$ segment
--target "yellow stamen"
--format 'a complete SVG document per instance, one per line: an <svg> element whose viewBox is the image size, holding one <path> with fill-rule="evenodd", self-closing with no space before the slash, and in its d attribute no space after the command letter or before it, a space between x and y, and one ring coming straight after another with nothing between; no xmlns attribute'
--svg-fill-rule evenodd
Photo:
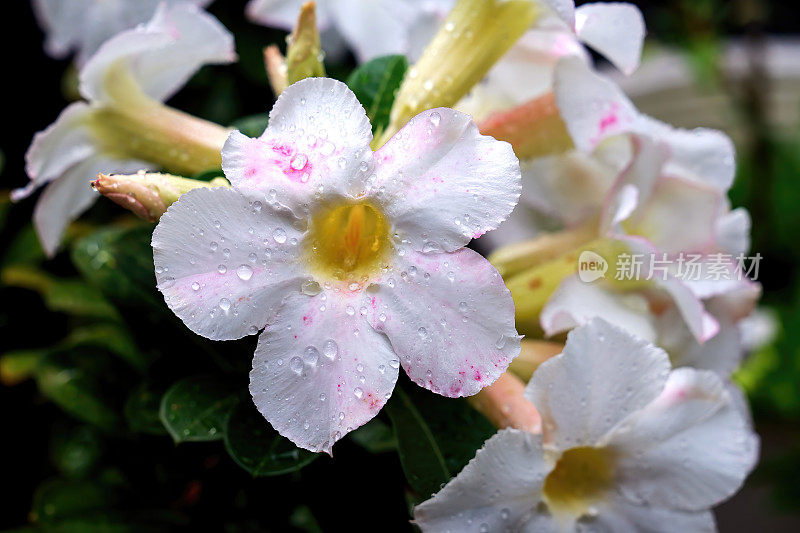
<svg viewBox="0 0 800 533"><path fill-rule="evenodd" d="M546 477L542 492L544 500L550 509L556 513L566 513L579 516L591 512L592 507L604 499L613 482L613 471L614 461L613 454L608 448L584 447L577 447L567 450L562 454L553 471Z"/></svg>
<svg viewBox="0 0 800 533"><path fill-rule="evenodd" d="M391 245L388 221L378 208L368 203L346 203L325 207L313 216L309 227L310 247L307 251L308 261L317 274L326 279L359 282L380 269L384 262Z"/></svg>

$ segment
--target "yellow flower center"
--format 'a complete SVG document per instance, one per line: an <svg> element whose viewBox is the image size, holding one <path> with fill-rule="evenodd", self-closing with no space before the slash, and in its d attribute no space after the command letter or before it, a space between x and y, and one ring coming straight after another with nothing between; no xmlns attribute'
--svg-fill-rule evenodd
<svg viewBox="0 0 800 533"><path fill-rule="evenodd" d="M555 512L582 515L590 511L592 506L603 499L613 481L613 455L608 449L591 447L577 447L568 450L562 454L555 467L546 478L543 487L543 497L548 506Z"/></svg>
<svg viewBox="0 0 800 533"><path fill-rule="evenodd" d="M392 246L390 238L390 226L387 219L379 209L369 203L359 202L332 205L322 208L312 217L309 229L309 246L306 251L306 258L313 271L324 279L343 281L363 281L383 266Z"/></svg>

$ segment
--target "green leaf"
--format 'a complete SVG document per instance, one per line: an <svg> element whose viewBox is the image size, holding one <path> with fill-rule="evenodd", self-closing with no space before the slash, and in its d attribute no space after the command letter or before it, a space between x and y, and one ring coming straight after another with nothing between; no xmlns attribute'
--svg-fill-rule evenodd
<svg viewBox="0 0 800 533"><path fill-rule="evenodd" d="M209 182L216 178L224 177L224 173L221 168L203 171L191 177L191 179L202 181Z"/></svg>
<svg viewBox="0 0 800 533"><path fill-rule="evenodd" d="M253 138L260 137L267 128L269 120L269 115L266 113L262 113L239 118L230 125L232 127L240 131L247 136Z"/></svg>
<svg viewBox="0 0 800 533"><path fill-rule="evenodd" d="M78 426L56 432L53 437L50 453L51 459L56 468L65 475L71 477L81 477L88 473L97 462L102 453L102 443L96 430L89 426Z"/></svg>
<svg viewBox="0 0 800 533"><path fill-rule="evenodd" d="M117 423L117 415L102 392L96 379L84 369L78 366L72 366L68 365L58 357L50 355L44 360L39 367L36 374L37 383L40 391L48 398L77 419L93 424L104 429L113 429Z"/></svg>
<svg viewBox="0 0 800 533"><path fill-rule="evenodd" d="M409 483L416 492L425 497L438 491L451 478L451 473L447 466L444 455L429 426L420 412L405 393L399 387L394 390L392 397L385 408L392 421L398 443L398 451L402 466Z"/></svg>
<svg viewBox="0 0 800 533"><path fill-rule="evenodd" d="M399 88L408 67L407 59L401 55L392 55L376 58L362 65L352 72L348 79L347 84L364 107L370 120L375 134L381 131L388 125L390 112L396 93Z"/></svg>
<svg viewBox="0 0 800 533"><path fill-rule="evenodd" d="M35 494L31 512L31 519L43 525L50 525L66 518L78 518L91 511L106 508L115 502L114 494L105 487L93 482L61 479L54 479L42 484Z"/></svg>
<svg viewBox="0 0 800 533"><path fill-rule="evenodd" d="M363 426L350 433L349 437L358 444L369 452L374 454L397 450L397 441L391 427L382 420L375 418Z"/></svg>
<svg viewBox="0 0 800 533"><path fill-rule="evenodd" d="M75 328L63 342L61 347L68 348L75 348L83 346L94 346L103 348L116 355L137 370L144 371L153 362L153 356L145 353L138 349L128 329L122 324L109 324L97 323L86 327Z"/></svg>
<svg viewBox="0 0 800 533"><path fill-rule="evenodd" d="M161 399L159 415L161 421L176 443L188 441L211 441L221 439L225 421L233 408L239 401L239 397L236 393L237 387L214 376L203 375L186 378L171 386Z"/></svg>
<svg viewBox="0 0 800 533"><path fill-rule="evenodd" d="M42 263L46 258L35 231L32 224L28 224L18 232L5 252L2 261L2 267L23 264L36 265Z"/></svg>
<svg viewBox="0 0 800 533"><path fill-rule="evenodd" d="M40 361L46 356L47 350L19 350L3 354L0 358L0 383L7 385L15 385L33 376L38 368Z"/></svg>
<svg viewBox="0 0 800 533"><path fill-rule="evenodd" d="M161 310L164 306L154 289L156 285L152 250L150 244L153 226L130 228L106 228L78 240L73 246L71 255L73 263L86 280L113 301L128 304L146 303Z"/></svg>
<svg viewBox="0 0 800 533"><path fill-rule="evenodd" d="M160 408L163 391L145 382L143 382L131 392L124 406L124 411L128 426L134 432L156 435L164 435L168 434L167 430L161 421L160 416Z"/></svg>
<svg viewBox="0 0 800 533"><path fill-rule="evenodd" d="M251 401L243 401L235 408L228 419L225 432L225 447L236 463L256 477L277 475L297 471L314 460L319 455L297 447L287 439L279 435L257 410Z"/></svg>
<svg viewBox="0 0 800 533"><path fill-rule="evenodd" d="M422 497L426 498L437 491L466 465L483 443L496 432L495 428L463 399L447 399L420 389L407 392L397 387L386 407L397 437L398 451L404 471L411 487Z"/></svg>
<svg viewBox="0 0 800 533"><path fill-rule="evenodd" d="M96 288L79 279L64 279L54 277L32 266L13 265L2 269L2 280L5 285L26 288L38 292L42 297L48 309L55 312L61 312L72 315L112 320L119 319L116 311Z"/></svg>

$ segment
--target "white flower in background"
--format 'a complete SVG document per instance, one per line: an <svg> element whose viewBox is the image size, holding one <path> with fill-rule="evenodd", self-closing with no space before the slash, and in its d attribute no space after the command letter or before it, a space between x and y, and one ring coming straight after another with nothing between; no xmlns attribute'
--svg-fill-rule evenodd
<svg viewBox="0 0 800 533"><path fill-rule="evenodd" d="M34 11L41 26L46 34L45 48L48 54L57 58L63 58L74 52L76 56L76 62L81 66L96 52L105 41L118 33L132 28L151 19L160 4L174 5L180 3L190 3L203 8L214 0L33 0Z"/></svg>
<svg viewBox="0 0 800 533"><path fill-rule="evenodd" d="M509 144L481 135L468 116L446 108L428 110L415 117L377 152L370 151L371 128L364 109L344 83L324 78L308 78L286 88L271 111L268 129L256 140L234 131L224 147L222 167L234 188L194 190L182 196L161 218L152 238L158 286L169 306L191 330L210 339L235 339L263 331L258 340L249 387L258 410L283 435L305 449L330 452L335 441L374 417L392 393L400 364L417 384L450 398L471 395L495 381L521 349L514 323L514 303L499 274L483 257L463 246L504 220L516 204L520 187L519 164Z"/></svg>
<svg viewBox="0 0 800 533"><path fill-rule="evenodd" d="M337 43L343 40L354 52L360 63L375 57L391 54L405 54L416 58L434 34L455 0L318 0L316 4L318 25L322 33L323 47L328 53L335 53ZM247 7L247 14L253 20L267 26L281 28L289 31L294 28L301 7L307 0L251 0Z"/></svg>
<svg viewBox="0 0 800 533"><path fill-rule="evenodd" d="M556 94L559 108L578 149L570 155L549 157L539 165L539 175L525 175L534 184L538 203L554 197L567 214L561 221L572 225L599 216L599 234L625 243L635 253L667 255L673 261L666 281L657 276L653 283L634 291L615 282L582 283L576 275L565 279L542 310L541 323L546 334L553 335L601 316L668 350L675 364L711 369L726 377L737 367L745 351L737 324L751 313L760 295L760 286L737 274L737 265L731 259L748 252L750 220L745 209L730 210L726 195L734 176L734 150L729 138L717 131L701 129L689 131L675 129L638 113L617 87L574 60L564 60L557 69ZM698 270L679 275L676 262L681 253L702 255ZM603 164L605 154L626 152L627 166L613 179L612 165ZM715 253L726 254L726 276L716 279L709 274ZM573 180L573 203L569 206L567 191L558 185L558 176ZM582 160L583 173L564 162ZM574 181L583 181L582 186L574 186Z"/></svg>
<svg viewBox="0 0 800 533"><path fill-rule="evenodd" d="M598 319L570 333L563 353L540 365L526 389L526 397L535 404L543 419L543 435L536 435L513 429L503 430L487 441L473 460L433 498L414 508L415 522L426 532L512 531L693 532L715 531L715 522L709 509L734 494L757 461L758 441L714 372L683 368L670 371L669 359L662 350Z"/></svg>
<svg viewBox="0 0 800 533"><path fill-rule="evenodd" d="M90 190L89 183L99 172L130 173L170 159L178 160L178 166L188 171L205 170L219 164L219 150L228 132L212 125L207 127L174 110L169 110L159 103L169 98L204 64L235 61L232 36L215 18L189 3L170 7L162 5L148 24L121 33L106 42L80 71L80 92L87 101L70 104L52 125L36 135L26 155L26 170L30 180L27 186L12 193L13 200L25 198L41 186L48 185L35 207L34 224L45 251L51 255L55 253L65 227L90 206L99 195ZM180 140L193 137L200 143L211 143L201 167L197 170ZM174 133L159 145L159 131Z"/></svg>
<svg viewBox="0 0 800 533"><path fill-rule="evenodd" d="M552 89L554 68L561 57L574 56L589 64L591 60L583 45L587 45L600 53L625 74L631 74L639 65L645 33L645 24L640 11L635 5L624 3L589 3L576 8L573 1L560 1L544 0L541 7L543 14L539 16L535 24L492 69L482 83L475 87L471 93L459 103L458 109L472 115L476 121L483 120L493 112L510 108L537 97Z"/></svg>

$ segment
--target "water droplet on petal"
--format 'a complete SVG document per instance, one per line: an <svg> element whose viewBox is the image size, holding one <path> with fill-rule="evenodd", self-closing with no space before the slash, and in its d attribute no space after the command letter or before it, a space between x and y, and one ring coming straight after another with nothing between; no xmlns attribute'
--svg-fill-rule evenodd
<svg viewBox="0 0 800 533"><path fill-rule="evenodd" d="M237 269L236 273L239 278L244 281L248 281L252 277L253 273L253 269L248 265L242 264Z"/></svg>
<svg viewBox="0 0 800 533"><path fill-rule="evenodd" d="M276 228L273 233L273 237L275 241L281 244L286 242L287 238L287 235L285 231L281 228Z"/></svg>

